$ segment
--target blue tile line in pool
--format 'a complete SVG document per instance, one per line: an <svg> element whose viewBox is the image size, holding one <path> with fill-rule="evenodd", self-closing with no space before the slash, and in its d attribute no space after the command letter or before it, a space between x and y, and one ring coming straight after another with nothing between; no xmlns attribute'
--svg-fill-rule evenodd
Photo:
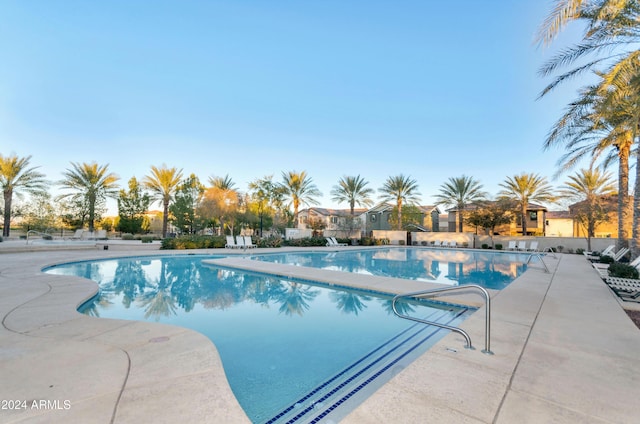
<svg viewBox="0 0 640 424"><path fill-rule="evenodd" d="M406 351L401 355L379 370L377 372L334 403L319 415L309 422L316 423L326 416L393 366L437 333L443 329L437 328L431 332ZM333 381L343 375L350 369L370 358L374 353L409 331L417 325L414 325L396 336L329 380L314 389L306 395L274 417L266 422L266 424L272 424L292 410L298 405L308 399L314 394L318 392L327 386ZM396 350L403 344L422 332L428 328L423 326L419 331L404 340L391 350L334 388L318 400L316 404L328 399L338 391L346 386L359 376L370 369L376 364ZM315 404L307 407L286 423L293 423L304 417L308 413L315 409ZM446 323L449 324L467 312L468 308L464 308Z"/></svg>

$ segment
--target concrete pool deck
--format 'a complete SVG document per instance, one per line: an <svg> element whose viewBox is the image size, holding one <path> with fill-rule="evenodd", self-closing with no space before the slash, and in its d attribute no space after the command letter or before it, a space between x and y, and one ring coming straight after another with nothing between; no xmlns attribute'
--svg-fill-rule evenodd
<svg viewBox="0 0 640 424"><path fill-rule="evenodd" d="M463 338L453 332L397 375L341 421L347 423L407 422L517 423L638 423L637 401L640 397L640 332L624 312L620 303L581 255L560 255L544 258L550 272L535 264L520 278L492 298L492 356L481 353L484 335L484 312L478 311L460 326L470 334L477 350L465 350ZM0 242L0 377L0 423L82 423L194 422L236 423L249 422L229 389L216 349L207 338L191 330L158 324L93 318L76 312L76 308L98 290L95 284L82 279L40 273L44 266L70 261L144 255L202 253L221 254L240 253L221 249L202 251L157 251L158 244L109 243L109 250L95 247L72 251L58 246L53 250L21 251L18 244ZM347 285L374 284L377 291L402 292L415 290L417 282L340 273L332 277ZM263 270L265 266L238 258L219 259L225 266ZM309 279L324 273L301 267L293 267L287 275Z"/></svg>

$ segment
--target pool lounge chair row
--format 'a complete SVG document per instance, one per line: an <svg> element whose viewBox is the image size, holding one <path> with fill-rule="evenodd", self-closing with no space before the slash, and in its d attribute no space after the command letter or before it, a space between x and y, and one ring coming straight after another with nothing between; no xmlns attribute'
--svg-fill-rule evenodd
<svg viewBox="0 0 640 424"><path fill-rule="evenodd" d="M440 247L455 248L457 247L457 243L455 240L449 241L443 241L437 240L433 242L433 247Z"/></svg>
<svg viewBox="0 0 640 424"><path fill-rule="evenodd" d="M70 237L70 240L102 240L107 239L107 230L97 230L96 232L92 232L81 229L75 231L74 235Z"/></svg>
<svg viewBox="0 0 640 424"><path fill-rule="evenodd" d="M538 248L539 242L537 241L532 241L528 248L525 240L514 241L516 240L512 240L508 242L507 250L513 251L534 252L539 252L539 246Z"/></svg>
<svg viewBox="0 0 640 424"><path fill-rule="evenodd" d="M226 236L226 243L225 248L241 248L245 249L248 248L254 248L258 246L252 243L251 236L243 236L239 235L234 238L233 236Z"/></svg>

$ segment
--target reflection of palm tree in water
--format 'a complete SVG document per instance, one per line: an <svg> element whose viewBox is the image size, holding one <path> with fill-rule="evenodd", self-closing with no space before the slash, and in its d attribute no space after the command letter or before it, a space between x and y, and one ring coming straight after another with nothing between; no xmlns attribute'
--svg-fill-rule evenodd
<svg viewBox="0 0 640 424"><path fill-rule="evenodd" d="M346 314L352 313L356 315L361 311L365 309L368 306L362 301L370 301L371 297L363 295L358 295L351 292L345 291L338 292L331 292L330 295L331 300L337 303L337 309Z"/></svg>
<svg viewBox="0 0 640 424"><path fill-rule="evenodd" d="M415 308L408 302L403 300L403 301L396 302L396 307L397 311L401 314L407 315L410 313L415 311ZM392 303L392 299L382 301L382 305L385 311L390 315L394 315Z"/></svg>
<svg viewBox="0 0 640 424"><path fill-rule="evenodd" d="M113 295L109 293L100 292L92 301L84 306L81 311L84 314L95 317L100 317L100 310L108 309L114 303L109 300Z"/></svg>
<svg viewBox="0 0 640 424"><path fill-rule="evenodd" d="M157 280L149 284L148 288L139 298L139 302L145 310L145 318L154 317L157 322L163 316L168 316L175 315L177 310L174 298L171 293L172 284L177 280L176 276L172 275L168 269L168 264L166 260L162 259L160 274Z"/></svg>
<svg viewBox="0 0 640 424"><path fill-rule="evenodd" d="M301 285L295 282L283 281L285 288L288 284L288 289L283 292L275 299L277 303L280 303L279 312L289 315L297 314L301 316L311 306L307 303L313 300L320 294L320 290L314 290L311 286Z"/></svg>
<svg viewBox="0 0 640 424"><path fill-rule="evenodd" d="M104 288L103 291L113 291L116 295L122 293L123 297L122 302L125 307L129 308L131 302L135 300L137 296L144 292L146 281L146 277L139 260L120 260L118 263L112 285Z"/></svg>

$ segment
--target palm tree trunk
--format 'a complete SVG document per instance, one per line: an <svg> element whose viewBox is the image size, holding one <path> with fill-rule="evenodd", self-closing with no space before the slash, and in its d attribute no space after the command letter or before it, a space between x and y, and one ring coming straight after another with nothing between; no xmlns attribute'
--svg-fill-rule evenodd
<svg viewBox="0 0 640 424"><path fill-rule="evenodd" d="M618 205L618 231L617 250L628 246L629 233L627 232L628 224L632 219L628 206L629 204L629 164L630 144L629 146L620 150L619 152Z"/></svg>
<svg viewBox="0 0 640 424"><path fill-rule="evenodd" d="M3 192L4 196L4 209L3 232L3 237L8 237L10 234L11 211L12 203L12 189L8 188Z"/></svg>
<svg viewBox="0 0 640 424"><path fill-rule="evenodd" d="M522 235L526 237L527 232L526 213L526 209L527 205L528 204L524 203L521 206L521 219Z"/></svg>
<svg viewBox="0 0 640 424"><path fill-rule="evenodd" d="M636 257L640 255L640 166L638 166L640 159L640 148L636 154L637 157L636 162L636 176L634 192L634 206L633 210L636 212L633 215L633 231L632 229L633 239L631 245L631 251L632 257Z"/></svg>
<svg viewBox="0 0 640 424"><path fill-rule="evenodd" d="M397 230L401 230L402 228L402 202L400 199L397 204L398 210L398 219Z"/></svg>
<svg viewBox="0 0 640 424"><path fill-rule="evenodd" d="M169 203L168 199L163 201L163 215L162 234L162 238L166 238L167 234L168 218L168 211Z"/></svg>

